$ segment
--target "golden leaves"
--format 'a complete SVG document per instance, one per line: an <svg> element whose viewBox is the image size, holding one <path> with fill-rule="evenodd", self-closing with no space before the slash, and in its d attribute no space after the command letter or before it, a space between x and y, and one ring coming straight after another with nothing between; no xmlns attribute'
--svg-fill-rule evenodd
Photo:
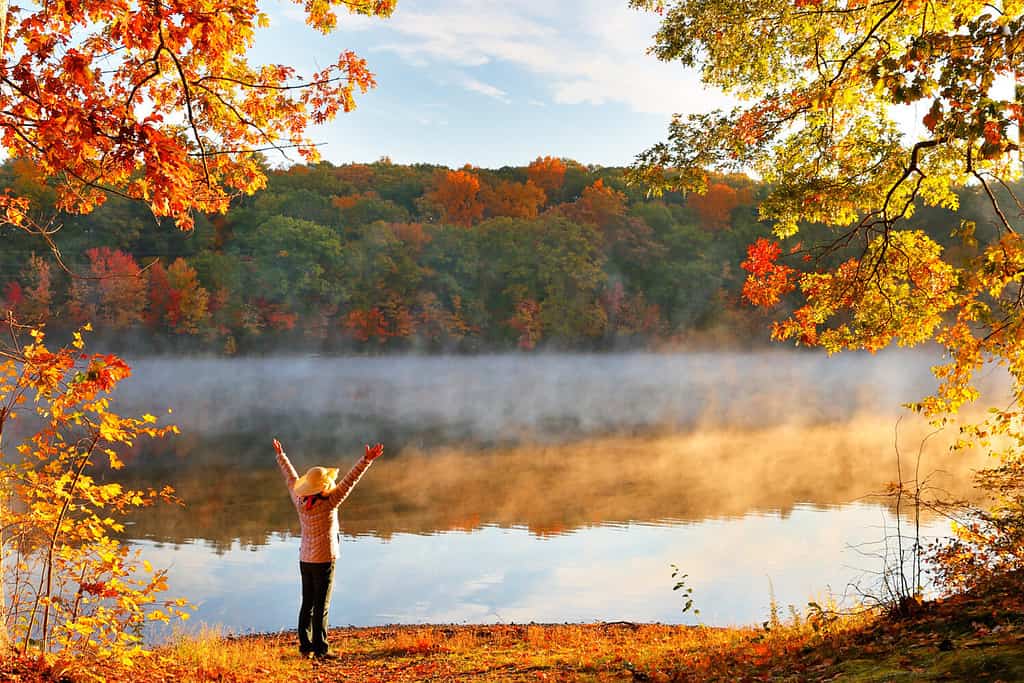
<svg viewBox="0 0 1024 683"><path fill-rule="evenodd" d="M26 642L29 637L59 644L66 651L130 661L142 652L137 637L127 633L148 620L156 594L167 589L165 575L108 534L124 532L123 517L134 507L151 505L157 500L175 501L172 490L135 490L116 483L100 483L90 473L100 453L112 469L123 465L122 457L142 436L159 437L177 430L172 426L158 427L156 416L122 417L110 411L109 393L131 372L127 364L117 356L83 353L85 327L74 334L68 346L52 351L45 346L45 334L34 330L19 359L0 364L0 373L11 381L13 391L37 391L37 411L43 422L38 432L16 446L21 459L0 461L0 478L13 481L17 504L0 508L4 525L21 530L20 571L39 571L41 566L53 571L55 585L71 587L71 601L47 588L41 593L14 583L15 598L44 615L45 633L39 633L40 620L20 621L13 626L13 636ZM9 391L1 400L5 401L0 421L16 415L17 395ZM167 601L162 618L177 617L183 602ZM149 580L135 578L140 568L154 575Z"/></svg>

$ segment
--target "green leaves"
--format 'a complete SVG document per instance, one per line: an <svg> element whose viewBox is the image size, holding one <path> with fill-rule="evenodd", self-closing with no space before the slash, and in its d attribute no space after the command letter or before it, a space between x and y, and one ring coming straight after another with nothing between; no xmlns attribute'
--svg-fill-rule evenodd
<svg viewBox="0 0 1024 683"><path fill-rule="evenodd" d="M677 581L673 587L673 591L680 591L683 601L682 613L692 610L695 615L700 615L700 610L693 607L694 603L692 598L693 588L687 584L688 574L682 573L677 565L673 564L669 566L673 569L671 577Z"/></svg>

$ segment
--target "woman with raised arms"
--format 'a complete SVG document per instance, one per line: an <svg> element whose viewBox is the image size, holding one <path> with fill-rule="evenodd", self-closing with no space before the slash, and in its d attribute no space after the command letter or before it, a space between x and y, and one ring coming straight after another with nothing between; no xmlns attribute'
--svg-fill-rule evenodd
<svg viewBox="0 0 1024 683"><path fill-rule="evenodd" d="M302 588L302 599L298 621L299 653L321 659L332 659L326 638L330 597L332 589L335 563L339 553L339 524L337 510L372 462L383 454L383 444L366 445L364 455L352 468L340 483L336 482L339 470L335 468L312 467L302 477L298 477L280 442L274 438L273 443L278 464L286 481L291 499L299 515L301 534L299 565Z"/></svg>

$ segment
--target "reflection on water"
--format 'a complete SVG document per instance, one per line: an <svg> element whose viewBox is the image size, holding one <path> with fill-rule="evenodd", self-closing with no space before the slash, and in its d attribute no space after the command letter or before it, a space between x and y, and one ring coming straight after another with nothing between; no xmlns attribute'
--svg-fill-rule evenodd
<svg viewBox="0 0 1024 683"><path fill-rule="evenodd" d="M881 492L897 476L892 424L863 417L839 424L727 432L709 430L683 435L648 437L608 437L554 445L528 445L484 451L450 447L424 451L410 450L378 460L343 506L340 524L344 535L390 537L397 533L429 534L439 531L480 529L485 526L520 527L537 536L554 535L592 526L635 523L660 524L740 516L752 511L787 514L798 504L835 506ZM146 468L137 460L129 474L147 481L166 481L175 487L187 506L144 510L136 515L132 536L177 544L201 539L217 552L240 542L243 547L266 546L274 535L296 535L298 522L263 434L232 437L250 446L231 450L222 439L191 441L187 453L146 454ZM931 475L930 484L960 498L970 496L970 470L981 463L969 454L949 454L940 436L924 452L920 471ZM346 456L326 451L307 451L297 446L288 450L299 471L315 464L348 466L358 454ZM913 472L917 445L926 432L920 422L907 421L900 429L904 472Z"/></svg>
<svg viewBox="0 0 1024 683"><path fill-rule="evenodd" d="M390 623L506 623L620 620L694 623L695 616L682 613L679 596L672 591L671 563L688 573L701 623L720 625L751 623L765 619L772 591L781 605L805 606L809 599L821 600L829 588L837 595L875 566L848 545L879 539L884 525L892 525L891 512L876 505L853 504L837 508L795 507L788 515L752 513L738 518L655 526L636 524L594 526L554 537L538 537L524 528L483 527L472 532L444 531L428 535L398 533L387 539L365 536L343 540L330 616L333 625L370 625ZM170 567L170 585L199 605L198 619L226 625L235 632L276 630L293 626L299 602L298 539L275 537L255 552L236 543L215 555L199 540L174 547L145 541L145 555L155 563ZM937 521L924 526L926 535L940 534L946 526Z"/></svg>
<svg viewBox="0 0 1024 683"><path fill-rule="evenodd" d="M314 464L348 466L359 454L360 442L382 440L389 448L342 507L343 549L331 613L335 624L447 621L479 622L601 620L679 621L683 616L669 576L672 562L688 574L704 623L754 622L765 614L769 579L780 602L802 605L829 587L838 592L874 563L849 550L849 545L879 539L895 520L883 501L864 498L896 478L895 424L899 405L928 391L927 359L913 355L849 356L839 364L811 354L675 355L222 361L136 362L136 377L119 399L137 413L172 405L183 436L139 450L123 475L137 482L173 484L187 505L142 512L129 531L155 565L171 566L171 589L201 605L199 619L242 631L290 628L297 605L297 520L272 457L270 437L280 436L299 470ZM921 469L931 485L959 497L970 496L970 471L981 463L975 455L946 453L949 437L938 435L924 448ZM905 419L897 435L906 473L927 430L921 420ZM939 535L947 527L941 520L929 519L926 533Z"/></svg>

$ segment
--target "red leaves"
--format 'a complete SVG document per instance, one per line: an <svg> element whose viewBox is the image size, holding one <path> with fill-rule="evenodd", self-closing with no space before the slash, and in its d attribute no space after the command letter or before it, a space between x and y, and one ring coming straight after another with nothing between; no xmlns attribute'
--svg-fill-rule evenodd
<svg viewBox="0 0 1024 683"><path fill-rule="evenodd" d="M108 392L112 391L116 384L131 375L131 369L122 359L113 355L97 355L93 356L89 364L86 375L87 380L94 383L96 387L103 391Z"/></svg>
<svg viewBox="0 0 1024 683"><path fill-rule="evenodd" d="M999 122L994 120L990 120L985 122L983 129L983 134L986 142L992 145L998 145L1002 139L1002 135Z"/></svg>
<svg viewBox="0 0 1024 683"><path fill-rule="evenodd" d="M91 249L86 252L90 262L90 279L74 279L68 309L73 319L81 323L96 320L117 330L127 329L141 320L146 306L147 283L142 271L132 256L121 251L104 247Z"/></svg>
<svg viewBox="0 0 1024 683"><path fill-rule="evenodd" d="M80 585L81 592L103 598L115 598L120 594L119 590L110 587L110 583L98 581L99 582L82 582Z"/></svg>
<svg viewBox="0 0 1024 683"><path fill-rule="evenodd" d="M3 303L6 309L11 310L17 310L24 299L24 294L21 286L17 281L12 281L7 284L4 290L4 294Z"/></svg>
<svg viewBox="0 0 1024 683"><path fill-rule="evenodd" d="M92 83L94 77L90 68L91 57L73 49L67 52L62 60L62 64L65 74L65 78L75 85L83 89L88 88Z"/></svg>
<svg viewBox="0 0 1024 683"><path fill-rule="evenodd" d="M165 328L178 334L197 334L201 328L205 326L210 316L208 291L199 285L197 273L185 260L179 257L166 270L159 261L147 269L149 284L149 306L145 316L148 325L155 329Z"/></svg>
<svg viewBox="0 0 1024 683"><path fill-rule="evenodd" d="M934 132L939 123L943 120L944 114L942 106L942 101L939 99L935 99L928 113L923 118L922 122L927 127L930 132Z"/></svg>
<svg viewBox="0 0 1024 683"><path fill-rule="evenodd" d="M755 243L748 246L747 259L741 263L741 267L750 273L743 287L743 297L754 305L767 307L777 304L781 297L795 288L793 278L796 271L792 268L775 262L781 253L781 248L778 242L768 240L760 237Z"/></svg>
<svg viewBox="0 0 1024 683"><path fill-rule="evenodd" d="M358 309L350 311L347 315L343 324L345 329L358 341L366 342L375 337L379 342L383 342L389 335L387 323L381 310L377 306L369 309Z"/></svg>
<svg viewBox="0 0 1024 683"><path fill-rule="evenodd" d="M524 299L516 303L514 317L508 321L508 325L520 333L518 344L519 348L525 350L533 350L542 337L542 323L540 319L540 305L535 299Z"/></svg>

